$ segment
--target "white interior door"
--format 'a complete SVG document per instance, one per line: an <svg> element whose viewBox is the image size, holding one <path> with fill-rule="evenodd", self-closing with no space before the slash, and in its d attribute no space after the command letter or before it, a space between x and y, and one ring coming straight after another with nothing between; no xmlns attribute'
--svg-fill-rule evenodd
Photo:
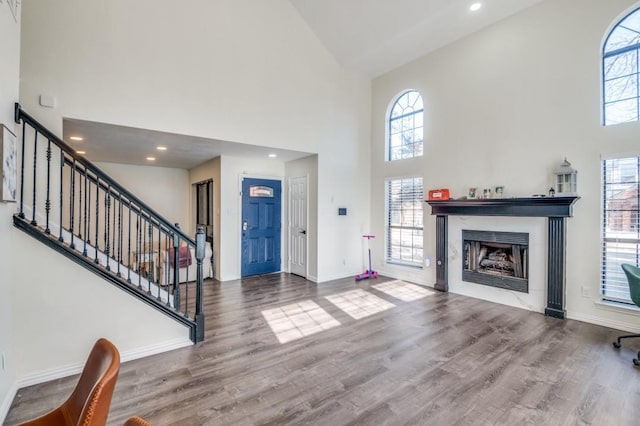
<svg viewBox="0 0 640 426"><path fill-rule="evenodd" d="M293 177L289 179L289 272L303 277L307 277L307 176Z"/></svg>

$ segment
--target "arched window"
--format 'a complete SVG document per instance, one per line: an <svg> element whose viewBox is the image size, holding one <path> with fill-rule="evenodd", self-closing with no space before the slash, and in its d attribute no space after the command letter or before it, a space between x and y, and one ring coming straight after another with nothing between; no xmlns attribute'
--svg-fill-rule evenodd
<svg viewBox="0 0 640 426"><path fill-rule="evenodd" d="M423 156L423 136L424 114L422 96L416 91L411 90L406 92L399 96L389 111L388 124L387 161L391 161Z"/></svg>
<svg viewBox="0 0 640 426"><path fill-rule="evenodd" d="M640 9L636 9L616 24L607 37L603 50L603 125L609 125L639 120L639 107L640 97L639 86L640 34Z"/></svg>

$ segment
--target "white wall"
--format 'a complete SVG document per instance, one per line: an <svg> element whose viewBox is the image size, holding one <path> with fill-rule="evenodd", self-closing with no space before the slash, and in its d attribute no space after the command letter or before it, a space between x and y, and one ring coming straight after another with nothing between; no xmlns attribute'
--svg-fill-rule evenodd
<svg viewBox="0 0 640 426"><path fill-rule="evenodd" d="M11 286L15 285L12 274L13 250L12 216L16 204L0 202L0 294L4 295L0 299L0 358L4 355L6 367L2 368L0 359L0 423L2 423L15 392L15 383L17 375L18 353L12 339L14 329L13 314L13 305L10 293ZM0 6L0 50L2 54L0 65L0 121L16 134L13 122L13 104L18 101L20 46L20 24L14 19L5 1Z"/></svg>
<svg viewBox="0 0 640 426"><path fill-rule="evenodd" d="M344 71L326 50L287 0L196 0L183 7L170 0L114 1L98 3L73 0L60 3L33 0L25 3L21 84L21 101L27 110L59 134L62 117L67 117L307 152L318 153L318 277L320 281L356 272L361 267L360 238L361 230L369 227L369 194L370 80ZM223 259L239 242L222 234L221 279L236 277L236 259ZM37 106L38 94L56 95L58 105L54 110ZM352 206L349 218L337 218L337 204ZM224 194L228 187L223 182L222 219L224 225ZM229 232L223 224L221 233Z"/></svg>
<svg viewBox="0 0 640 426"><path fill-rule="evenodd" d="M83 363L93 343L100 337L106 337L117 346L122 355L169 345L183 346L189 343L188 329L173 320L66 258L54 252L49 247L15 229L14 250L29 254L18 259L16 284L13 289L13 302L14 324L20 324L14 340L20 354L17 370L18 379L22 381L42 381L40 376L53 375L65 367ZM33 267L46 264L46 276L41 267Z"/></svg>
<svg viewBox="0 0 640 426"><path fill-rule="evenodd" d="M194 238L195 234L190 232L190 195L189 172L183 169L161 167L141 166L98 162L96 165L153 209L172 223L179 223L182 228Z"/></svg>
<svg viewBox="0 0 640 426"><path fill-rule="evenodd" d="M566 155L578 171L580 199L575 206L574 217L568 220L567 241L567 310L569 317L629 329L639 329L638 318L598 307L600 247L600 156L615 153L640 154L638 142L639 122L603 128L600 115L601 71L600 55L603 39L612 24L635 4L636 0L557 0L545 2L376 79L373 83L372 168L372 221L375 232L382 235L384 231L384 178L416 174L424 176L425 189L449 187L454 197L465 195L469 186L483 188L503 184L508 195L526 196L547 192L552 183L553 171ZM385 113L390 102L399 92L409 88L421 91L425 102L425 154L422 158L391 163L384 163ZM435 221L425 207L425 255L433 258L435 254ZM418 280L431 286L435 281L435 267L419 273ZM377 266L382 266L383 240L375 240L375 258ZM582 287L586 287L592 297L582 297Z"/></svg>

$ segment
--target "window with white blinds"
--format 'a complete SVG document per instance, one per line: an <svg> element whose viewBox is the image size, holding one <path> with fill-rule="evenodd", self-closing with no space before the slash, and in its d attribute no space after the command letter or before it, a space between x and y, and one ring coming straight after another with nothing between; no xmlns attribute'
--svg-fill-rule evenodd
<svg viewBox="0 0 640 426"><path fill-rule="evenodd" d="M385 184L386 188L386 217L387 221L386 240L386 262L409 266L422 267L423 263L423 210L424 198L422 177L411 177L409 178L388 179Z"/></svg>
<svg viewBox="0 0 640 426"><path fill-rule="evenodd" d="M621 268L622 263L628 263L638 266L640 257L640 228L639 224L640 196L640 157L628 157L624 158L608 159L602 161L603 201L601 286L602 299L607 300L633 304L630 298L629 290L626 278Z"/></svg>

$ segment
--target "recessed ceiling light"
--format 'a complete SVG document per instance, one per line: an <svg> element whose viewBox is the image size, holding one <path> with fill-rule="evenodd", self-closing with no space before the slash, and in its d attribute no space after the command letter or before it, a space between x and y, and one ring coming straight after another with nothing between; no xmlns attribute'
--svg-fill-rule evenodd
<svg viewBox="0 0 640 426"><path fill-rule="evenodd" d="M482 3L478 3L473 3L469 8L470 11L477 11L482 7Z"/></svg>
<svg viewBox="0 0 640 426"><path fill-rule="evenodd" d="M157 150L160 151L166 151L167 149L167 147L163 146L157 146Z"/></svg>
<svg viewBox="0 0 640 426"><path fill-rule="evenodd" d="M267 156L270 158L276 158L277 156L277 154L272 153Z"/></svg>
<svg viewBox="0 0 640 426"><path fill-rule="evenodd" d="M147 159L146 160L150 161L154 161L157 159L154 157L150 156L145 158Z"/></svg>
<svg viewBox="0 0 640 426"><path fill-rule="evenodd" d="M83 137L79 136L72 136L68 139L76 141L83 141L84 139Z"/></svg>
<svg viewBox="0 0 640 426"><path fill-rule="evenodd" d="M83 151L79 150L75 152L80 155L85 155L86 153L86 151Z"/></svg>

